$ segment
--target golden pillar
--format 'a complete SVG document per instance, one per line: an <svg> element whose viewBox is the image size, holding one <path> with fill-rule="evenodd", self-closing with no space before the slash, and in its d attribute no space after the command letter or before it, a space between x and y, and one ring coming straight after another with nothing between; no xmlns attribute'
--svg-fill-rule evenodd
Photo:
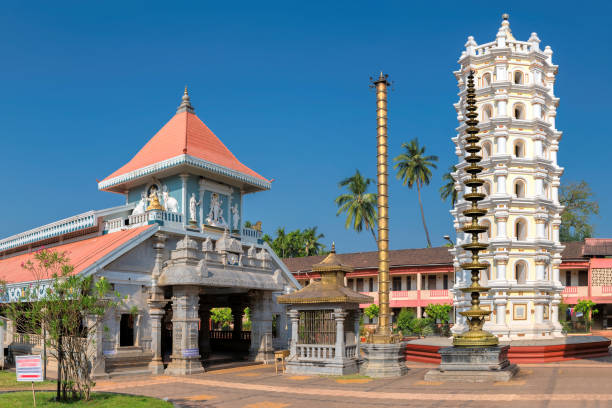
<svg viewBox="0 0 612 408"><path fill-rule="evenodd" d="M461 264L462 269L471 271L471 285L461 289L463 293L471 293L471 308L460 313L468 319L469 330L453 337L453 345L465 347L493 346L498 344L498 338L482 329L485 322L485 317L491 314L491 311L480 308L480 292L487 292L489 288L481 286L479 282L480 272L486 270L488 265L479 261L479 252L488 248L488 244L479 243L479 234L487 231L488 227L480 224L478 219L486 214L487 210L478 207L478 202L486 198L485 194L478 191L485 182L477 177L484 169L477 164L483 159L478 153L482 150L479 144L480 140L477 116L476 97L474 82L474 72L470 71L467 79L466 110L466 126L465 149L468 154L464 159L468 164L464 170L471 176L463 184L472 190L464 194L464 199L471 203L470 208L462 212L464 216L471 218L471 222L463 227L462 231L471 234L471 242L463 245L462 248L472 253L471 262Z"/></svg>
<svg viewBox="0 0 612 408"><path fill-rule="evenodd" d="M400 338L392 335L389 301L390 292L389 261L388 188L388 146L387 123L387 89L389 85L388 76L381 72L379 78L371 82L376 91L377 107L377 176L378 196L377 200L378 216L378 252L379 314L377 330L370 340L374 343L394 343Z"/></svg>

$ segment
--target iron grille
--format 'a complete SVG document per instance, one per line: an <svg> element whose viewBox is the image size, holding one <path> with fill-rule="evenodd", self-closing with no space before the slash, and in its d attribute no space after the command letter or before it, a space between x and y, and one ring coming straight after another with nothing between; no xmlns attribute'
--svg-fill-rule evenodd
<svg viewBox="0 0 612 408"><path fill-rule="evenodd" d="M313 311L300 311L298 331L299 343L302 344L335 344L336 340L336 324L334 319L333 310L317 310Z"/></svg>

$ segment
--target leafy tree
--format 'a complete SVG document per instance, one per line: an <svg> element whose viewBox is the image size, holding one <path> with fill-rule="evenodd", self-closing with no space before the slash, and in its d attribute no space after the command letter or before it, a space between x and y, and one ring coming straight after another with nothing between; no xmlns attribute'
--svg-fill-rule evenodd
<svg viewBox="0 0 612 408"><path fill-rule="evenodd" d="M402 308L397 318L397 326L400 331L405 335L410 332L410 325L412 321L417 317L412 309Z"/></svg>
<svg viewBox="0 0 612 408"><path fill-rule="evenodd" d="M410 331L420 337L427 335L432 333L431 322L428 318L415 318L410 321L409 326Z"/></svg>
<svg viewBox="0 0 612 408"><path fill-rule="evenodd" d="M452 175L453 172L456 172L456 167L454 165L450 167L448 172L443 174L442 178L444 183L439 190L441 199L445 202L450 196L451 203L451 207L455 207L454 206L457 200L457 191L455 188L455 181Z"/></svg>
<svg viewBox="0 0 612 408"><path fill-rule="evenodd" d="M43 249L34 253L33 257L22 264L23 269L34 277L33 284L22 291L20 301L6 304L5 308L8 318L15 322L18 330L24 333L44 337L48 351L56 359L58 366L57 401L65 401L70 398L89 400L91 391L95 384L91 378L91 362L97 358L97 347L93 347L97 337L98 330L108 331L102 324L103 317L123 303L118 292L112 293L110 283L104 278L94 280L93 276L72 275L74 270L66 253ZM46 332L44 336L43 327Z"/></svg>
<svg viewBox="0 0 612 408"><path fill-rule="evenodd" d="M223 329L228 328L233 319L232 315L231 308L226 307L224 308L210 308L210 316L212 321Z"/></svg>
<svg viewBox="0 0 612 408"><path fill-rule="evenodd" d="M571 183L561 186L559 192L559 203L565 207L561 215L560 238L561 242L577 241L581 241L593 235L594 226L589 223L591 216L599 214L599 205L594 199L594 194L587 182L584 180L578 183Z"/></svg>
<svg viewBox="0 0 612 408"><path fill-rule="evenodd" d="M304 242L305 256L309 256L311 253L311 250L313 254L318 254L325 246L318 240L324 238L324 234L317 232L317 227L315 226L310 228L305 229L302 234Z"/></svg>
<svg viewBox="0 0 612 408"><path fill-rule="evenodd" d="M592 315L598 313L598 309L594 309L596 305L592 300L583 299L578 301L575 307L575 311L583 314L585 320L586 326L586 330L588 333L591 329L592 321Z"/></svg>
<svg viewBox="0 0 612 408"><path fill-rule="evenodd" d="M452 309L452 306L447 304L430 304L425 308L425 312L428 318L432 319L433 323L438 322L442 324L447 324L449 321L449 315Z"/></svg>
<svg viewBox="0 0 612 408"><path fill-rule="evenodd" d="M436 162L438 161L438 157L434 155L425 156L425 147L420 146L417 138L416 138L407 143L403 143L402 148L406 151L394 158L395 164L394 168L397 169L397 178L403 180L403 185L407 185L411 188L416 185L424 230L426 235L427 243L428 248L432 246L427 227L421 197L421 190L424 185L429 185L432 174L431 169L437 168Z"/></svg>
<svg viewBox="0 0 612 408"><path fill-rule="evenodd" d="M364 313L370 320L371 321L379 316L379 306L376 304L372 304L365 309L364 308Z"/></svg>
<svg viewBox="0 0 612 408"><path fill-rule="evenodd" d="M374 181L369 178L364 178L357 169L354 175L339 182L339 188L346 187L349 192L342 194L335 199L335 202L338 207L337 216L342 213L346 213L346 217L345 228L352 227L355 231L360 232L365 229L370 231L375 242L377 242L375 231L377 224L377 193L367 193L369 185Z"/></svg>
<svg viewBox="0 0 612 408"><path fill-rule="evenodd" d="M285 228L278 228L274 238L266 234L261 238L267 242L274 251L283 258L299 257L326 254L325 245L319 241L325 235L318 233L316 226L302 230L297 229L288 233L285 232Z"/></svg>

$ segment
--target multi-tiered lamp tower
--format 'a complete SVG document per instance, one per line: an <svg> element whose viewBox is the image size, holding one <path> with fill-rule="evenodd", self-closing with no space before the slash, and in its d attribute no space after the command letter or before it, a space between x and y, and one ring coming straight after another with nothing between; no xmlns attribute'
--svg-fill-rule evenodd
<svg viewBox="0 0 612 408"><path fill-rule="evenodd" d="M456 280L454 289L457 323L454 327L455 335L467 330L467 320L459 313L470 309L471 300L465 288L471 284L470 271L460 266L471 263L471 253L461 246L472 242L471 234L464 228L470 221L465 212L471 205L467 191L462 191L469 177L468 126L466 122L467 75L473 70L475 74L476 102L482 160L479 164L484 170L478 177L485 183L478 189L487 196L479 205L488 212L479 222L489 230L479 234L479 242L488 244L488 249L480 253L480 261L487 266L480 273L480 286L490 288L481 298L481 308L492 311L483 328L502 340L541 339L562 336L558 316L558 306L563 288L559 281L562 245L559 241L560 214L562 209L558 199L558 186L563 169L557 165L557 154L561 133L554 127L558 99L554 95L554 82L558 67L552 63L552 49L547 46L542 52L537 34L533 32L528 41L516 41L511 32L508 17L504 15L496 40L479 46L471 35L459 60L462 68L455 73L460 91L460 100L455 106L460 124L457 136L453 138L459 159L454 176L459 195L452 213L457 231L457 245L452 251L455 258Z"/></svg>

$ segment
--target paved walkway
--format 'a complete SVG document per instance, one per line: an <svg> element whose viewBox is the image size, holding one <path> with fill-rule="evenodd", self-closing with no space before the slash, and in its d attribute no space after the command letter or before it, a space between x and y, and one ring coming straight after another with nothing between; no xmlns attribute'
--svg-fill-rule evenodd
<svg viewBox="0 0 612 408"><path fill-rule="evenodd" d="M112 380L98 382L95 390L144 395L167 399L182 407L297 408L301 407L314 408L341 407L359 408L366 407L488 407L550 407L612 407L612 357L603 359L585 360L548 364L523 364L518 376L508 383L476 384L464 384L423 381L424 373L435 365L408 363L410 370L406 377L385 380L353 377L339 378L316 376L275 375L273 366L260 365L213 371L200 375L181 377L162 376L129 378L123 377Z"/></svg>

